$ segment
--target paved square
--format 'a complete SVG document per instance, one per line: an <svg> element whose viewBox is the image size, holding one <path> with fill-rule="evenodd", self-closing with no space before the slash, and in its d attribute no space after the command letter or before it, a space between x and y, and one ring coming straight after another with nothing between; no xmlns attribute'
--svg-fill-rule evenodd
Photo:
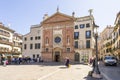
<svg viewBox="0 0 120 80"><path fill-rule="evenodd" d="M91 67L87 65L78 64L74 65L70 65L72 66L70 68L66 68L64 65L64 64L54 63L49 64L47 63L40 63L42 64L21 65L9 65L5 67L4 68L1 64L0 67L0 79L5 80L86 80L86 78L89 70L90 72L91 68Z"/></svg>

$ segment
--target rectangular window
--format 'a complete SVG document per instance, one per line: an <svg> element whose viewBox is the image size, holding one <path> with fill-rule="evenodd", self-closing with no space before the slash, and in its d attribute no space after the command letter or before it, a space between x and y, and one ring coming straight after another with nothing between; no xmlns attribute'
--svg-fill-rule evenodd
<svg viewBox="0 0 120 80"><path fill-rule="evenodd" d="M33 37L30 37L30 40L33 40Z"/></svg>
<svg viewBox="0 0 120 80"><path fill-rule="evenodd" d="M37 54L37 58L39 58L39 54Z"/></svg>
<svg viewBox="0 0 120 80"><path fill-rule="evenodd" d="M33 49L33 44L30 44L30 49Z"/></svg>
<svg viewBox="0 0 120 80"><path fill-rule="evenodd" d="M24 45L24 49L27 49L27 45L25 43Z"/></svg>
<svg viewBox="0 0 120 80"><path fill-rule="evenodd" d="M37 49L37 43L35 43L35 49Z"/></svg>
<svg viewBox="0 0 120 80"><path fill-rule="evenodd" d="M86 31L86 38L91 38L91 31Z"/></svg>
<svg viewBox="0 0 120 80"><path fill-rule="evenodd" d="M25 36L24 41L27 41L27 38Z"/></svg>
<svg viewBox="0 0 120 80"><path fill-rule="evenodd" d="M38 40L40 40L40 36L38 36Z"/></svg>
<svg viewBox="0 0 120 80"><path fill-rule="evenodd" d="M78 48L78 41L75 41L75 43L74 48Z"/></svg>
<svg viewBox="0 0 120 80"><path fill-rule="evenodd" d="M78 29L78 25L75 25L75 29Z"/></svg>
<svg viewBox="0 0 120 80"><path fill-rule="evenodd" d="M88 22L86 25L86 28L89 28L90 26L90 24Z"/></svg>
<svg viewBox="0 0 120 80"><path fill-rule="evenodd" d="M90 48L90 40L87 40L86 43L86 48Z"/></svg>
<svg viewBox="0 0 120 80"><path fill-rule="evenodd" d="M70 52L70 48L67 48L67 52Z"/></svg>
<svg viewBox="0 0 120 80"><path fill-rule="evenodd" d="M37 36L36 35L35 40L37 40Z"/></svg>
<svg viewBox="0 0 120 80"><path fill-rule="evenodd" d="M33 58L35 58L35 54L33 54Z"/></svg>
<svg viewBox="0 0 120 80"><path fill-rule="evenodd" d="M74 32L74 39L79 39L79 32Z"/></svg>
<svg viewBox="0 0 120 80"><path fill-rule="evenodd" d="M40 49L40 43L35 43L35 49Z"/></svg>
<svg viewBox="0 0 120 80"><path fill-rule="evenodd" d="M38 49L40 49L40 43L38 43Z"/></svg>
<svg viewBox="0 0 120 80"><path fill-rule="evenodd" d="M67 42L69 45L70 41L70 36L67 36Z"/></svg>
<svg viewBox="0 0 120 80"><path fill-rule="evenodd" d="M48 50L50 49L46 48L46 52L50 51Z"/></svg>
<svg viewBox="0 0 120 80"><path fill-rule="evenodd" d="M85 24L80 24L80 28L84 28Z"/></svg>

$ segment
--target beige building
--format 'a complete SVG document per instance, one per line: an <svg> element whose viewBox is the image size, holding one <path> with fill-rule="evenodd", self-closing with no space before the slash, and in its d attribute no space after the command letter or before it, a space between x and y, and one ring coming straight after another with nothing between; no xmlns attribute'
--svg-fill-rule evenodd
<svg viewBox="0 0 120 80"><path fill-rule="evenodd" d="M112 47L113 55L115 55L120 61L120 12L119 12L116 17L114 25L115 25L114 28L112 35Z"/></svg>
<svg viewBox="0 0 120 80"><path fill-rule="evenodd" d="M114 27L108 26L104 29L104 31L100 34L101 40L100 41L100 45L98 46L101 46L100 51L100 55L102 58L107 55L111 55L116 56L119 60L120 58L120 12L119 12L116 17L114 25Z"/></svg>
<svg viewBox="0 0 120 80"><path fill-rule="evenodd" d="M22 39L23 35L16 33L14 33L13 38L13 51L12 49L13 53L13 56L16 56L14 55L19 56L17 55L21 56L22 54Z"/></svg>
<svg viewBox="0 0 120 80"><path fill-rule="evenodd" d="M41 47L42 43L41 45L42 38L41 34L42 36L42 33L41 26L39 25L32 25L30 29L30 32L27 34L23 36L23 46L22 47L23 51L22 49L22 54L24 57L28 57L35 58L41 57Z"/></svg>
<svg viewBox="0 0 120 80"><path fill-rule="evenodd" d="M88 62L91 57L92 57L94 52L93 53L94 49L94 44L95 46L94 42L95 43L93 31L94 31L94 27L93 23L94 19L92 15L87 16L78 18L76 18L74 29L74 46L75 56L77 57L78 54L79 56L79 60L78 58L75 58L75 61L82 62Z"/></svg>
<svg viewBox="0 0 120 80"><path fill-rule="evenodd" d="M102 58L106 55L111 55L112 51L111 53L111 46L112 48L111 44L112 36L111 35L113 31L114 27L113 27L110 25L108 26L100 33L100 37L99 46L100 47L99 50L99 54L100 58Z"/></svg>

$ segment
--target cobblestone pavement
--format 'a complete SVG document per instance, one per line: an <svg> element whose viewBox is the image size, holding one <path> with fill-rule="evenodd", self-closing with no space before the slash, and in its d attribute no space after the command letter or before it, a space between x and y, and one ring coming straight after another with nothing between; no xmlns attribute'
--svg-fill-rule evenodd
<svg viewBox="0 0 120 80"><path fill-rule="evenodd" d="M0 65L0 79L3 80L97 80L99 79L95 79L89 76L87 76L89 71L91 70L91 67L87 65L78 64L72 65L71 64L70 68L66 68L63 64L53 63L51 64L47 63L43 64L45 63L41 64L27 65L9 65L5 67L4 67ZM100 79L103 80L105 79Z"/></svg>

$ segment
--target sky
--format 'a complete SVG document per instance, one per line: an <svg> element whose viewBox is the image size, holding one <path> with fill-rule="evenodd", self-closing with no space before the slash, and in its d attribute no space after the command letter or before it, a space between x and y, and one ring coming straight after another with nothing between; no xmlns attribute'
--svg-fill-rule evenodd
<svg viewBox="0 0 120 80"><path fill-rule="evenodd" d="M43 19L44 14L46 14L46 13L50 16L57 12L56 11L56 10L59 5L59 10L60 12L68 15L72 15L73 10L75 13L75 17L81 17L89 15L88 9L93 9L93 15L95 19L95 22L98 26L99 24L99 32L103 31L106 26L109 25L114 25L114 24L116 17L117 14L120 10L120 0L0 0L0 22L2 22L5 26L9 26L9 28L10 28L16 31L16 32L21 34L24 35L30 32L30 28L32 24L33 25L40 24L40 23Z"/></svg>

